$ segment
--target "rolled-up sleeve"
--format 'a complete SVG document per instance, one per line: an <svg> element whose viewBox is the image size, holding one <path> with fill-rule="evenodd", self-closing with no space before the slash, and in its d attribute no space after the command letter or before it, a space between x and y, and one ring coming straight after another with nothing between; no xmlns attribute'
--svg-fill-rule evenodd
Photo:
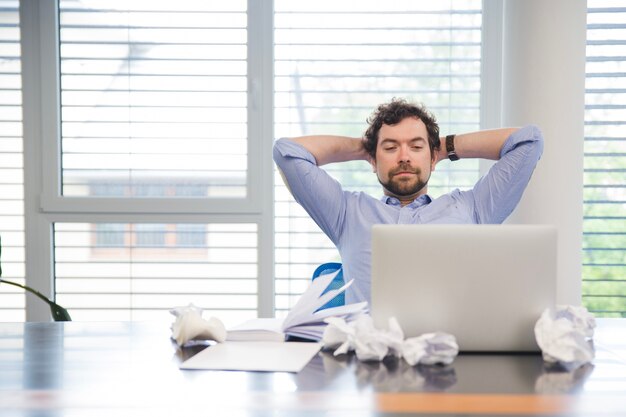
<svg viewBox="0 0 626 417"><path fill-rule="evenodd" d="M511 134L502 147L500 158L491 168L487 174L479 180L473 189L466 195L473 199L476 221L480 223L501 223L508 217L518 204L540 158L543 151L543 135L538 127L531 125L522 128Z"/></svg>
<svg viewBox="0 0 626 417"><path fill-rule="evenodd" d="M340 184L327 173L317 166L314 156L302 146L286 138L276 140L273 151L273 158L296 201L300 204L327 236L336 244L345 220L346 200Z"/></svg>

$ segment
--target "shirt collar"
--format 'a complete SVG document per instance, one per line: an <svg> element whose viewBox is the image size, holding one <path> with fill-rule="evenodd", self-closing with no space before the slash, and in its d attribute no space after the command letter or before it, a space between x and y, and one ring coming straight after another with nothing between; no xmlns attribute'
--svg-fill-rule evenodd
<svg viewBox="0 0 626 417"><path fill-rule="evenodd" d="M408 207L417 208L432 202L432 198L428 194L424 194L419 197L406 206ZM397 198L384 195L380 198L382 202L388 205L397 206L401 206L400 202Z"/></svg>

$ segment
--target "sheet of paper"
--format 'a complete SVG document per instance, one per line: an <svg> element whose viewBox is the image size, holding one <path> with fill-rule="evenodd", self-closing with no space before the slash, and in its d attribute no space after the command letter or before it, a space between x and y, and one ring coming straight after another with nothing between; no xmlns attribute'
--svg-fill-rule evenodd
<svg viewBox="0 0 626 417"><path fill-rule="evenodd" d="M227 370L250 371L288 372L299 372L313 357L320 350L322 345L318 343L280 342L226 342L210 346L181 364L180 368L188 370L194 369L199 370Z"/></svg>

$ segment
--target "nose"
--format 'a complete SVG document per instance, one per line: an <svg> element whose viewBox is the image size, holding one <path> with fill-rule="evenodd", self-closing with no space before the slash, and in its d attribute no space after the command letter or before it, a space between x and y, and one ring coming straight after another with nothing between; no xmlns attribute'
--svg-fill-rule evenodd
<svg viewBox="0 0 626 417"><path fill-rule="evenodd" d="M398 162L401 163L405 163L410 162L409 155L409 150L408 146L402 145L401 147L400 145L398 157L399 158Z"/></svg>

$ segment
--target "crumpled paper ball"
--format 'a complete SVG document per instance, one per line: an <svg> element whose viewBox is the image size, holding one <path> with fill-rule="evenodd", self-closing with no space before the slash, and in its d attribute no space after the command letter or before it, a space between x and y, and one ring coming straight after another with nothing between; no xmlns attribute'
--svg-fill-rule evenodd
<svg viewBox="0 0 626 417"><path fill-rule="evenodd" d="M555 310L547 309L543 312L534 329L537 343L541 349L544 361L553 364L557 364L569 371L573 370L587 363L591 363L594 358L595 353L591 339L596 325L594 316L583 307L569 306L558 306Z"/></svg>
<svg viewBox="0 0 626 417"><path fill-rule="evenodd" d="M388 356L404 357L412 366L419 363L428 365L437 363L450 364L458 354L458 347L454 336L443 333L428 334L415 338L404 340L404 334L396 318L390 318L388 329L384 330L375 328L372 318L368 315L363 315L348 324L343 318L332 317L325 320L328 324L325 330L322 340L325 349L334 349L334 356L354 351L359 361L381 361Z"/></svg>
<svg viewBox="0 0 626 417"><path fill-rule="evenodd" d="M348 323L343 318L337 317L331 317L325 320L328 324L325 329L322 339L325 348L335 349L334 356L347 353L354 350L359 360L364 361L380 361L389 354L391 348L392 353L399 352L399 347L402 341L403 335L397 321L394 324L390 319L390 329L386 331L375 329L371 316L363 314L359 316L354 320Z"/></svg>
<svg viewBox="0 0 626 417"><path fill-rule="evenodd" d="M334 356L347 353L351 347L350 341L354 338L355 329L346 322L343 318L337 317L330 317L324 320L328 324L325 329L322 338L322 342L325 349L334 349Z"/></svg>
<svg viewBox="0 0 626 417"><path fill-rule="evenodd" d="M361 315L354 323L355 332L351 342L354 347L355 353L358 359L362 361L380 361L388 355L400 356L400 350L403 339L403 333L396 319L392 317L389 320L389 330L380 330L375 327L373 323L373 319L368 315Z"/></svg>
<svg viewBox="0 0 626 417"><path fill-rule="evenodd" d="M596 324L595 318L585 307L579 306L566 305L562 306L558 306L555 312L555 319L564 318L572 322L574 329L588 338L592 338L593 337Z"/></svg>
<svg viewBox="0 0 626 417"><path fill-rule="evenodd" d="M442 364L447 365L451 364L456 356L458 355L459 349L456 339L453 335L442 332L434 332L425 334L405 340L402 347L402 355L407 362L411 365L421 364L426 365Z"/></svg>
<svg viewBox="0 0 626 417"><path fill-rule="evenodd" d="M191 304L185 307L177 307L170 310L170 313L176 317L175 321L171 324L172 337L180 347L192 340L212 340L222 343L226 338L226 329L224 325L218 318L212 317L206 320L202 317L202 309Z"/></svg>

